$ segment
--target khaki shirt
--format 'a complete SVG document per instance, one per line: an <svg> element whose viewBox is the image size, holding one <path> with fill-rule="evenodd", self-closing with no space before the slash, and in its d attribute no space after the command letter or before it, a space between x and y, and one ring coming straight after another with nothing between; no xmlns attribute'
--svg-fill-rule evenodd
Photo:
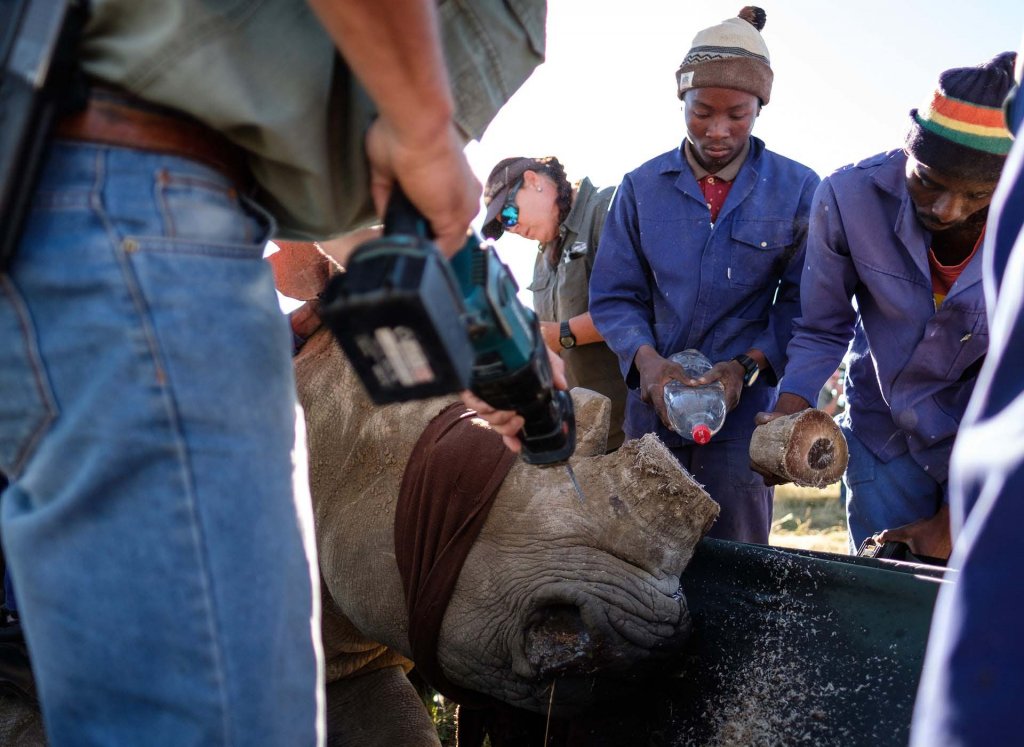
<svg viewBox="0 0 1024 747"><path fill-rule="evenodd" d="M615 189L611 187L599 190L586 177L579 185L572 208L560 228L560 236L555 247L541 244L530 289L533 293L534 307L540 320L560 322L589 311L589 281L596 257L600 235ZM626 388L620 370L617 356L602 342L574 346L559 353L565 362L569 387L580 386L608 396L612 402L612 419L608 443L609 450L616 448L623 442L622 424L626 395ZM549 254L557 258L553 266L547 258Z"/></svg>
<svg viewBox="0 0 1024 747"><path fill-rule="evenodd" d="M375 215L369 192L369 173L363 147L365 133L375 114L373 105L335 50L334 45L304 0L93 0L82 46L83 70L93 78L125 89L144 99L185 112L224 134L249 154L249 166L261 189L256 198L278 218L281 237L324 238L370 223ZM441 0L438 5L442 38L456 105L456 122L467 138L478 138L500 108L544 58L546 5L545 0L475 0L471 4Z"/></svg>

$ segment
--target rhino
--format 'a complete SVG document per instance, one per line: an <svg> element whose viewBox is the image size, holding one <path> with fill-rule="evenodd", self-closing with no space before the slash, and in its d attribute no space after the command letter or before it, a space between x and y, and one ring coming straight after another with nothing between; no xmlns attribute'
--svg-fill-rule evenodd
<svg viewBox="0 0 1024 747"><path fill-rule="evenodd" d="M637 677L677 657L693 626L679 580L698 543L718 514L718 507L654 435L628 442L611 454L604 453L611 411L607 397L578 388L572 392L578 428L577 449L570 462L580 489L576 490L564 465L542 467L516 460L499 486L489 513L459 572L437 639L436 660L446 680L465 692L540 714L553 707L559 715L571 714L603 698L615 698ZM321 579L322 639L325 657L328 745L439 746L434 722L406 674L414 664L406 597L396 558L394 525L402 474L423 430L450 401L442 398L375 407L328 330L323 327L311 336L294 360L298 395L305 412L310 478ZM6 694L0 700L0 744L46 744L36 704Z"/></svg>
<svg viewBox="0 0 1024 747"><path fill-rule="evenodd" d="M461 689L520 708L542 713L554 704L563 714L585 707L597 698L610 697L631 678L676 656L692 627L679 577L719 508L654 435L628 442L612 454L604 453L611 407L604 396L578 388L572 392L578 427L578 446L570 462L580 489L576 491L564 465L547 467L516 461L499 487L489 514L459 573L438 634L436 660L445 678ZM322 585L323 640L327 670L328 730L331 744L439 745L434 725L405 674L413 657L405 595L396 559L394 528L397 498L405 467L422 431L449 401L441 398L375 407L327 329L322 328L308 340L295 359L296 386L306 415L310 478Z"/></svg>
<svg viewBox="0 0 1024 747"><path fill-rule="evenodd" d="M880 561L700 539L717 514L717 507L653 436L628 442L613 454L604 454L609 405L601 395L574 389L580 443L571 461L583 494L578 496L563 466L539 467L515 461L497 490L491 510L465 560L442 619L434 657L446 680L472 695L536 712L545 734L549 707L553 730L566 715L570 745L829 743L838 734L860 734L870 741L905 741L941 569ZM294 362L299 394L305 408L320 571L329 745L436 746L441 743L428 711L407 676L415 655L394 537L400 483L421 434L448 403L441 399L374 408L327 331L315 332ZM42 723L33 698L8 689L0 693L0 744L45 745ZM592 709L576 720L573 711L613 698L616 708ZM505 744L539 744L541 738L517 739L504 732ZM866 613L882 599L887 614ZM687 600L678 589L683 568Z"/></svg>

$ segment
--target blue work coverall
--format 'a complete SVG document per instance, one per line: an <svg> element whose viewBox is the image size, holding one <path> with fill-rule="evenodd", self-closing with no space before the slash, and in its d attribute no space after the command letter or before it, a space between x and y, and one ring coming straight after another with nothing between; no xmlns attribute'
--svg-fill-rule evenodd
<svg viewBox="0 0 1024 747"><path fill-rule="evenodd" d="M763 141L752 137L750 149L714 224L698 183L680 147L655 158L626 175L611 205L591 281L591 313L595 324L617 356L628 388L624 431L630 439L654 431L723 508L709 536L766 543L771 519L772 490L749 467L748 447L756 413L772 409L776 398L775 376L784 371L793 318L798 314L798 283L803 262L809 209L819 178L809 168L765 149ZM754 348L762 351L772 367L749 388L708 445L694 446L663 426L654 408L640 400L639 374L633 363L638 348L646 343L664 357L688 348L697 348L713 362L725 361Z"/></svg>
<svg viewBox="0 0 1024 747"><path fill-rule="evenodd" d="M953 442L988 346L988 331L981 280L981 252L970 261L937 310L928 259L931 236L918 221L905 183L906 154L896 149L843 168L826 178L816 193L811 215L806 264L801 282L801 317L797 319L788 352L789 364L779 392L797 394L811 403L850 347L846 390L848 405L843 425L851 444L847 474L849 526L854 547L875 532L933 516L945 501L948 467Z"/></svg>
<svg viewBox="0 0 1024 747"><path fill-rule="evenodd" d="M1021 586L1020 534L1024 521L1024 280L1024 124L1024 96L1018 93L1010 124L1016 123L1017 136L992 203L984 252L984 282L991 322L991 345L952 457L950 480L950 508L955 540L950 565L959 569L953 583L943 586L937 603L911 733L911 747L939 745L1004 745L1019 743L1024 723L1021 695L1024 690L1024 641L1020 631L1024 610Z"/></svg>

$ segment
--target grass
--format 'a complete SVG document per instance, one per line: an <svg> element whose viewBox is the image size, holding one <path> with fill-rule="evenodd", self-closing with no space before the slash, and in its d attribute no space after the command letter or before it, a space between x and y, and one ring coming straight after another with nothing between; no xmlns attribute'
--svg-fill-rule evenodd
<svg viewBox="0 0 1024 747"><path fill-rule="evenodd" d="M425 684L421 696L438 731L438 737L444 747L457 747L457 725L456 721L457 705L454 701L448 700ZM485 736L484 747L490 747L489 738Z"/></svg>
<svg viewBox="0 0 1024 747"><path fill-rule="evenodd" d="M803 488L792 485L781 485L776 488L770 544L780 546L839 553L848 553L845 519L845 510L839 500L839 482L823 489Z"/></svg>

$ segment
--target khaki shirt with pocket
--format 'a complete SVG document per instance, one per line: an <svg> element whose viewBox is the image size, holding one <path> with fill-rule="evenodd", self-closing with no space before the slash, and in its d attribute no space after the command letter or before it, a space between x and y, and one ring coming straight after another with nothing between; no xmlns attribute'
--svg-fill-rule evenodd
<svg viewBox="0 0 1024 747"><path fill-rule="evenodd" d="M611 187L599 190L585 177L579 185L572 208L560 228L560 237L551 253L557 258L553 266L547 258L549 246L541 245L535 266L533 281L528 289L533 292L534 308L541 321L562 322L589 310L589 283L597 253L599 239L615 188ZM626 389L615 354L602 341L562 350L560 354L565 363L569 387L580 386L608 396L612 403L612 417L608 443L609 451L619 447L624 439L622 425L626 396Z"/></svg>
<svg viewBox="0 0 1024 747"><path fill-rule="evenodd" d="M260 188L255 198L276 217L282 238L323 239L368 224L375 219L363 146L365 133L375 114L374 106L340 56L305 0L93 0L81 50L82 67L91 78L125 89L145 100L185 112L225 135L248 154L249 166ZM475 0L471 3L441 0L438 5L441 32L456 108L456 122L467 139L478 138L494 116L544 58L546 7L545 0Z"/></svg>

